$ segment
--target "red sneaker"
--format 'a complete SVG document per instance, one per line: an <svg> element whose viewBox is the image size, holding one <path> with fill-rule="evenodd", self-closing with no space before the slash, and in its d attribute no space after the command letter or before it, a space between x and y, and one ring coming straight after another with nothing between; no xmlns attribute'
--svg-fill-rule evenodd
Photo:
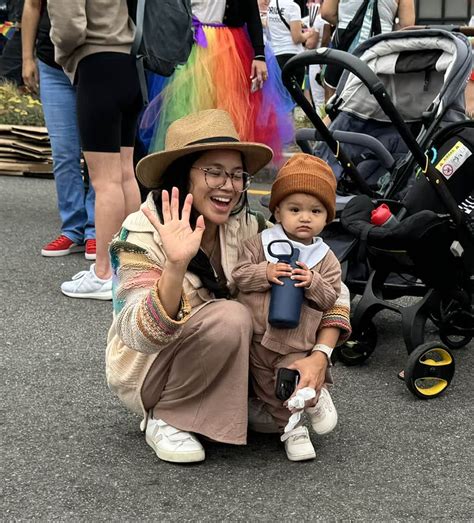
<svg viewBox="0 0 474 523"><path fill-rule="evenodd" d="M87 239L85 243L85 258L88 260L96 260L96 239Z"/></svg>
<svg viewBox="0 0 474 523"><path fill-rule="evenodd" d="M75 243L67 237L63 235L59 235L56 239L44 246L40 253L44 256L51 257L64 256L70 254L84 251L84 245Z"/></svg>

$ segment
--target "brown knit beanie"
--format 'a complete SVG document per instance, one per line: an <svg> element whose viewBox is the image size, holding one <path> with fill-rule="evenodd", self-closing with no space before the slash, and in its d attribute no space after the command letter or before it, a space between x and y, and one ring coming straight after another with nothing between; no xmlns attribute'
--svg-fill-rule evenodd
<svg viewBox="0 0 474 523"><path fill-rule="evenodd" d="M297 153L288 160L278 173L276 178L272 186L269 210L274 214L275 207L286 197L291 194L298 193L305 193L313 195L320 200L325 207L327 212L327 223L331 222L335 216L336 202L336 188L337 182L332 170L326 162L321 159L314 156L302 153Z"/></svg>

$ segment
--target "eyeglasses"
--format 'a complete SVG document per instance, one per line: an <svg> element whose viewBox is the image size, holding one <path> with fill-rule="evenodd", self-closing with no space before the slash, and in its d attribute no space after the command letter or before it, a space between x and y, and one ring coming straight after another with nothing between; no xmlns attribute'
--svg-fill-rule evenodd
<svg viewBox="0 0 474 523"><path fill-rule="evenodd" d="M249 187L254 177L241 169L237 169L231 173L227 172L223 167L204 167L192 166L192 168L200 170L204 172L207 186L212 189L218 189L223 187L226 183L229 176L234 190L238 192L245 192Z"/></svg>

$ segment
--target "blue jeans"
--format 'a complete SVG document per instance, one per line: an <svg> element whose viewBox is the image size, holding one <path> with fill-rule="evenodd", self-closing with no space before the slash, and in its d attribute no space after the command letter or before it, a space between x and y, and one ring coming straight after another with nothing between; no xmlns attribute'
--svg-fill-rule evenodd
<svg viewBox="0 0 474 523"><path fill-rule="evenodd" d="M59 215L61 220L61 233L76 243L82 244L85 240L95 238L94 210L95 200L95 194L91 184L86 194L80 165L81 153L80 139L77 120L76 101L76 91L62 69L56 69L38 60L40 80L40 96L51 143L53 162L53 168L57 194Z"/></svg>

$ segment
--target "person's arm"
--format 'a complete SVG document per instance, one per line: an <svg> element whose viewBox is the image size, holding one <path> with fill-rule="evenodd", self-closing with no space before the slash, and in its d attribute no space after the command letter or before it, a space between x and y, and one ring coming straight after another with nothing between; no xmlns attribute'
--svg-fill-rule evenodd
<svg viewBox="0 0 474 523"><path fill-rule="evenodd" d="M25 0L24 5L21 22L22 26L21 32L22 48L22 74L23 80L28 89L34 93L38 92L39 79L37 66L34 53L36 37L41 15L41 0Z"/></svg>
<svg viewBox="0 0 474 523"><path fill-rule="evenodd" d="M263 30L267 29L268 25L267 14L267 12L264 12L260 11L260 16L262 28Z"/></svg>
<svg viewBox="0 0 474 523"><path fill-rule="evenodd" d="M397 28L400 29L405 27L414 25L416 17L415 14L415 9L414 0L399 0L397 16L398 20Z"/></svg>
<svg viewBox="0 0 474 523"><path fill-rule="evenodd" d="M301 21L290 21L289 23L292 40L294 44L304 44L310 35L310 31L303 33L303 26Z"/></svg>
<svg viewBox="0 0 474 523"><path fill-rule="evenodd" d="M338 22L338 12L339 0L325 0L321 6L321 14L322 18L332 25L337 26Z"/></svg>
<svg viewBox="0 0 474 523"><path fill-rule="evenodd" d="M262 22L258 6L257 0L248 0L246 12L246 21L247 29L252 46L254 50L254 57L252 61L250 75L251 80L257 79L257 84L258 90L262 88L268 76L268 72L265 60L265 51L264 46Z"/></svg>
<svg viewBox="0 0 474 523"><path fill-rule="evenodd" d="M319 41L320 32L316 30L311 30L313 31L309 31L309 34L305 42L305 45L306 49L316 49Z"/></svg>
<svg viewBox="0 0 474 523"><path fill-rule="evenodd" d="M162 221L148 206L143 206L141 210L160 237L160 244L163 254L163 263L147 252L148 245L144 240L140 241L141 235L151 236L150 232L136 233L137 237L127 234L125 239L120 238L112 242L110 249L113 270L119 280L115 286L113 301L118 335L124 344L134 350L146 353L155 353L178 338L183 325L189 317L191 308L183 291L184 276L190 261L199 249L205 227L203 217L199 215L194 231L190 226L189 221L192 205L192 196L188 193L181 211L179 213L179 189L173 188L170 202L168 191L162 191Z"/></svg>
<svg viewBox="0 0 474 523"><path fill-rule="evenodd" d="M332 33L331 24L325 22L323 30L323 34L321 43L321 47L328 47L330 43L332 35Z"/></svg>
<svg viewBox="0 0 474 523"><path fill-rule="evenodd" d="M296 390L306 387L313 388L317 394L313 400L309 400L306 405L307 407L314 406L317 402L319 392L326 381L328 367L332 366L329 355L336 345L341 335L340 329L336 327L323 327L318 330L316 343L311 353L306 357L296 361L287 368L298 370L300 375L300 379Z"/></svg>
<svg viewBox="0 0 474 523"><path fill-rule="evenodd" d="M315 347L318 345L324 345L333 349L335 348L341 335L341 330L336 327L324 327L320 328L317 334L316 344ZM313 349L313 350L312 355L319 351ZM320 353L325 354L324 351Z"/></svg>
<svg viewBox="0 0 474 523"><path fill-rule="evenodd" d="M343 283L341 283L341 292L333 307L323 313L318 332L317 343L326 343L320 340L320 335L325 328L333 328L337 329L339 336L335 344L330 346L336 347L347 341L350 336L352 331L350 321L350 294L347 286Z"/></svg>
<svg viewBox="0 0 474 523"><path fill-rule="evenodd" d="M345 284L341 284L341 293L334 306L324 313L316 337L316 343L311 352L308 356L294 362L289 368L298 370L300 374L300 379L297 389L308 387L314 388L318 393L325 383L327 370L330 363L327 352L339 345L347 340L351 333L350 320L350 294ZM315 405L317 401L317 397L309 402L307 406Z"/></svg>
<svg viewBox="0 0 474 523"><path fill-rule="evenodd" d="M51 23L51 29L50 36L54 46L60 49L63 54L69 54L82 45L86 41L87 28L86 0L47 0L47 7Z"/></svg>
<svg viewBox="0 0 474 523"><path fill-rule="evenodd" d="M287 23L289 25L291 38L294 44L304 44L309 37L310 36L309 31L303 33L303 25L300 6L294 2L290 5L286 7L285 6L284 15L282 11L281 15Z"/></svg>
<svg viewBox="0 0 474 523"><path fill-rule="evenodd" d="M175 318L180 309L182 293L182 286L187 268L191 260L199 250L205 228L203 216L198 217L194 231L192 229L189 222L192 205L192 194L187 194L180 216L179 207L179 190L173 186L171 200L167 190L162 190L162 212L163 216L162 223L154 213L147 207L143 207L142 211L159 234L166 256L166 262L158 284L158 290L162 306L170 318Z"/></svg>
<svg viewBox="0 0 474 523"><path fill-rule="evenodd" d="M267 268L268 264L267 259L259 263L258 256L262 251L260 235L258 235L243 242L239 255L239 259L232 272L232 277L239 291L246 293L257 292L264 292L270 289L270 284L267 278Z"/></svg>
<svg viewBox="0 0 474 523"><path fill-rule="evenodd" d="M263 35L262 23L257 0L247 0L246 19L246 23L249 36L254 52L254 59L262 61L265 61L265 57Z"/></svg>
<svg viewBox="0 0 474 523"><path fill-rule="evenodd" d="M139 246L141 233L129 234L126 241L118 239L112 241L110 248L113 269L117 277L114 287L113 301L116 331L120 339L126 346L135 351L150 354L156 353L178 338L191 310L186 298L182 293L182 281L178 287L180 294L180 311L172 318L165 309L159 287L160 280L164 272L163 268L151 257L145 248Z"/></svg>
<svg viewBox="0 0 474 523"><path fill-rule="evenodd" d="M327 254L320 264L319 271L314 270L312 280L310 286L305 289L305 297L317 306L317 310L325 311L333 307L341 291L341 269L340 264L333 252L329 250Z"/></svg>

